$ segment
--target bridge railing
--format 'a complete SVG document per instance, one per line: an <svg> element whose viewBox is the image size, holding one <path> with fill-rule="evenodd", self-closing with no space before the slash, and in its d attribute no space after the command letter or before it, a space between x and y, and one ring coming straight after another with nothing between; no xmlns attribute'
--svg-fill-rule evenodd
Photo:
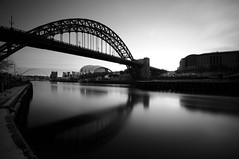
<svg viewBox="0 0 239 159"><path fill-rule="evenodd" d="M30 82L28 81L15 80L12 80L8 81L0 81L0 94L1 92L5 92L5 91L14 87L20 86L26 84Z"/></svg>

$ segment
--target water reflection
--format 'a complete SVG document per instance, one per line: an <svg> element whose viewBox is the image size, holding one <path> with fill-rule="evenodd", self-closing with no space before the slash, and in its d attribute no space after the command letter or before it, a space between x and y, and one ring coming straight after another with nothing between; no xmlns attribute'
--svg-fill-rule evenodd
<svg viewBox="0 0 239 159"><path fill-rule="evenodd" d="M239 115L239 102L238 98L234 97L213 96L194 95L184 95L180 96L180 103L183 107L192 112L205 112L213 114L230 114Z"/></svg>
<svg viewBox="0 0 239 159"><path fill-rule="evenodd" d="M51 86L51 92L53 93L57 93L58 87L57 82L51 82L50 88Z"/></svg>
<svg viewBox="0 0 239 159"><path fill-rule="evenodd" d="M30 108L29 119L29 129L28 140L31 144L33 149L40 158L129 158L221 158L231 158L236 155L238 159L239 133L239 117L237 113L231 114L226 110L237 108L239 104L239 98L196 95L143 91L123 87L107 86L91 86L81 85L77 83L58 83L51 87L52 83L35 82L34 98ZM52 88L58 92L53 93ZM64 90L63 87L70 87Z"/></svg>
<svg viewBox="0 0 239 159"><path fill-rule="evenodd" d="M108 91L104 90L100 90L92 89L93 88L90 89L86 87L82 87L84 88L80 88L80 91L81 95L86 96L95 96L104 95L108 94Z"/></svg>
<svg viewBox="0 0 239 159"><path fill-rule="evenodd" d="M149 95L147 92L141 92L134 90L129 90L128 95L127 105L129 106L133 106L139 103L142 103L145 109L148 109L149 107L150 96Z"/></svg>
<svg viewBox="0 0 239 159"><path fill-rule="evenodd" d="M89 151L101 146L106 143L110 141L123 127L127 121L132 111L134 106L143 104L144 108L149 108L149 94L133 90L129 90L126 102L123 104L117 104L105 109L83 114L79 115L55 122L50 123L33 128L30 129L28 133L28 139L29 143L33 145L35 150L39 152L44 152L40 154L47 154L61 151L65 153L69 152L74 153ZM89 96L102 95L107 94L107 91L83 87L79 89L83 96ZM37 147L34 143L37 143Z"/></svg>

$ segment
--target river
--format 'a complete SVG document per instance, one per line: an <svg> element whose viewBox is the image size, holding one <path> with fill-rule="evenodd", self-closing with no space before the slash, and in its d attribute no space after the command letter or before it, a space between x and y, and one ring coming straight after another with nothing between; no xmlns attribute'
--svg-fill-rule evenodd
<svg viewBox="0 0 239 159"><path fill-rule="evenodd" d="M239 158L239 111L233 108L239 108L239 98L233 97L186 94L163 92L155 92L142 90L131 88L126 85L91 85L87 84L40 81L33 81L33 98L31 102L28 116L27 141L33 150L40 159L55 158L67 158L71 159L80 158L152 158Z"/></svg>

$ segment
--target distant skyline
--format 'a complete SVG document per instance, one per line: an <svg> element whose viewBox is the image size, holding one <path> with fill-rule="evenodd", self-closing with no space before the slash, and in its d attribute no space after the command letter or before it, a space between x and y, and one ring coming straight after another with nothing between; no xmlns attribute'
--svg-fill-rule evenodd
<svg viewBox="0 0 239 159"><path fill-rule="evenodd" d="M24 0L20 1L6 0L0 0L0 25L10 26L9 21L12 15L14 22L13 27L27 31L44 24L61 19L74 18L85 18L94 20L104 24L116 32L126 44L135 59L149 57L151 66L163 69L172 70L176 70L179 65L180 59L190 54L200 54L209 52L239 50L239 8L239 0L146 0L84 0L70 0L64 1L50 0L52 1L43 0L39 1L35 0ZM79 71L84 65L101 65L109 68L114 71L122 70L126 68L125 66L108 62L97 60L55 52L26 47L14 54L10 57L15 61L17 68L37 68L57 70Z"/></svg>

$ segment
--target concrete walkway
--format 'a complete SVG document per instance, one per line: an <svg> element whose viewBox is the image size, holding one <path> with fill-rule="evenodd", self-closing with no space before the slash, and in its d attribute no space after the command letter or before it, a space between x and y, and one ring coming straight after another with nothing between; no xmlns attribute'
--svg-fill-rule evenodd
<svg viewBox="0 0 239 159"><path fill-rule="evenodd" d="M15 87L4 92L0 92L0 158L3 159L24 159L35 158L27 144L16 127L16 126L9 112L9 108L11 108L12 104L18 98L21 93L27 86L28 85L24 85L24 86Z"/></svg>
<svg viewBox="0 0 239 159"><path fill-rule="evenodd" d="M12 88L0 93L0 108L5 107L9 107L11 103L12 103L15 98L16 100L17 95L19 95L19 94L26 86L25 84L24 86L20 86Z"/></svg>

